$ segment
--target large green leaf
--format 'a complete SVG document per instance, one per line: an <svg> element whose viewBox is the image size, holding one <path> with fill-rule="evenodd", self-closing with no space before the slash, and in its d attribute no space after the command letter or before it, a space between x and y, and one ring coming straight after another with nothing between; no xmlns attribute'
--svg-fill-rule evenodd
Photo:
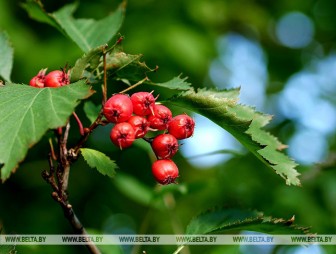
<svg viewBox="0 0 336 254"><path fill-rule="evenodd" d="M84 80L76 83L58 88L36 88L25 85L13 84L8 84L0 89L0 164L4 164L1 169L1 179L3 181L9 177L11 172L17 168L19 162L23 160L29 148L39 141L40 139L48 129L53 129L65 125L68 118L70 116L81 99L88 97L91 93L90 87L84 83Z"/></svg>
<svg viewBox="0 0 336 254"><path fill-rule="evenodd" d="M110 177L112 177L116 174L115 169L117 169L117 166L114 161L113 161L107 156L103 153L99 151L93 149L85 148L81 148L80 150L83 157L87 163L91 168L96 168L98 172L99 172L104 175L106 175Z"/></svg>
<svg viewBox="0 0 336 254"><path fill-rule="evenodd" d="M125 5L123 2L118 9L113 13L100 20L88 19L74 19L73 14L77 8L78 3L69 4L65 6L53 13L46 13L42 5L39 1L29 1L23 5L32 18L36 19L38 21L52 25L75 42L84 52L89 52L90 50L102 45L107 44L117 33L121 26L124 17Z"/></svg>
<svg viewBox="0 0 336 254"><path fill-rule="evenodd" d="M13 63L13 49L10 44L8 36L5 32L1 32L0 35L0 76L4 78L6 81L10 82L10 77L12 69Z"/></svg>
<svg viewBox="0 0 336 254"><path fill-rule="evenodd" d="M229 132L258 158L269 167L275 170L275 172L285 179L288 185L301 185L298 177L299 173L295 169L297 164L280 151L287 147L280 142L276 138L262 128L271 120L271 116L263 114L250 107L238 104L239 89L225 90L219 91L202 89L197 92L190 90L181 94L181 95L172 99L172 103L203 115Z"/></svg>
<svg viewBox="0 0 336 254"><path fill-rule="evenodd" d="M85 52L87 52L94 48L107 43L116 35L122 23L124 14L124 5L121 5L117 11L98 21L91 19L74 19L72 16L77 7L77 4L70 4L65 6L58 11L53 13L52 15L57 22L64 30L69 37Z"/></svg>
<svg viewBox="0 0 336 254"><path fill-rule="evenodd" d="M224 233L228 234L233 233L238 233L243 230L246 231L252 231L264 233L279 234L303 234L308 233L308 228L298 226L294 224L294 217L288 220L277 218L266 217L262 213L254 211L250 211L235 209L225 209L214 209L201 214L191 220L187 227L186 232L188 234L220 234Z"/></svg>

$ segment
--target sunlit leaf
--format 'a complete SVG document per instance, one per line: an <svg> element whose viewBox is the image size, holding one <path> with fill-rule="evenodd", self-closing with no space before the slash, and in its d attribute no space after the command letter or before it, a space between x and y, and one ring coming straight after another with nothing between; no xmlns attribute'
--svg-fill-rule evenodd
<svg viewBox="0 0 336 254"><path fill-rule="evenodd" d="M91 168L96 168L98 172L99 172L104 175L106 175L110 177L112 177L116 174L115 169L117 169L117 166L114 161L113 161L107 156L103 153L99 151L93 149L85 148L81 148L80 150L83 157L87 163Z"/></svg>
<svg viewBox="0 0 336 254"><path fill-rule="evenodd" d="M92 93L89 86L80 81L80 82L57 88L36 88L25 85L13 84L8 84L0 89L0 164L4 164L1 169L1 180L6 180L17 167L19 162L23 160L26 155L29 148L39 141L44 134L49 129L53 129L65 125L68 118L70 116L81 99L88 97Z"/></svg>
<svg viewBox="0 0 336 254"><path fill-rule="evenodd" d="M275 137L262 128L271 120L271 116L263 114L250 107L238 104L238 100L239 90L235 89L222 91L201 89L197 92L190 90L173 99L172 103L203 115L229 132L258 158L283 178L285 179L288 185L301 185L298 177L299 173L295 169L296 163L280 151L286 147Z"/></svg>

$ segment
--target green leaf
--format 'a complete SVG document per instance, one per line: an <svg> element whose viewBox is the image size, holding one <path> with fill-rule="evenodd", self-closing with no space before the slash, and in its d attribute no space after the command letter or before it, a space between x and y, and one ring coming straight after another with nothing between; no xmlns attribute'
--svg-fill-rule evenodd
<svg viewBox="0 0 336 254"><path fill-rule="evenodd" d="M114 50L109 54L107 56L107 61L106 67L109 73L109 75L113 75L115 73L119 71L128 65L135 61L137 61L143 56L141 55L131 55L119 50Z"/></svg>
<svg viewBox="0 0 336 254"><path fill-rule="evenodd" d="M194 218L191 221L188 225L186 231L187 234L209 234L236 233L242 231L242 230L276 234L304 234L308 233L308 228L298 226L294 224L294 217L288 220L276 218L266 217L262 213L254 211L250 211L235 209L225 209L216 209L205 212Z"/></svg>
<svg viewBox="0 0 336 254"><path fill-rule="evenodd" d="M36 88L26 85L8 84L0 89L0 164L4 164L1 169L1 179L3 181L9 177L11 172L17 168L19 162L23 160L27 153L28 149L40 140L40 139L48 129L53 129L65 125L69 116L70 116L81 99L83 99L91 95L90 87L82 81L58 88Z"/></svg>
<svg viewBox="0 0 336 254"><path fill-rule="evenodd" d="M31 18L42 23L45 23L54 27L59 30L59 31L65 35L65 33L62 28L51 15L50 15L45 11L43 6L41 2L38 0L29 0L25 3L22 3L21 5L27 12L30 17Z"/></svg>
<svg viewBox="0 0 336 254"><path fill-rule="evenodd" d="M1 32L0 35L0 76L4 78L6 82L7 81L10 82L10 77L12 69L13 63L13 49L11 46L8 36L5 32Z"/></svg>
<svg viewBox="0 0 336 254"><path fill-rule="evenodd" d="M156 69L151 69L143 62L141 60L142 55L134 55L125 53L119 45L115 45L106 51L109 51L106 56L106 67L109 77L117 79L121 79L131 81L137 81L146 77L147 73L155 70ZM71 80L76 81L82 78L86 78L92 83L97 81L97 73L103 73L103 51L105 46L99 46L85 54L79 59L76 62L71 74Z"/></svg>
<svg viewBox="0 0 336 254"><path fill-rule="evenodd" d="M96 168L101 174L106 175L110 177L112 177L116 174L115 169L117 169L117 166L114 161L113 161L107 156L103 153L99 151L92 149L85 148L81 148L81 153L88 165L92 168Z"/></svg>
<svg viewBox="0 0 336 254"><path fill-rule="evenodd" d="M74 66L71 71L71 81L74 82L85 77L86 78L90 79L91 78L89 74L98 68L99 64L101 63L101 59L103 55L104 46L100 46L98 47L93 49L86 53L80 58L77 60Z"/></svg>
<svg viewBox="0 0 336 254"><path fill-rule="evenodd" d="M70 4L65 6L59 10L53 13L52 15L56 21L62 28L65 32L84 52L88 52L92 49L97 47L101 45L107 44L117 33L121 26L123 20L124 14L124 5L121 5L117 10L117 11L98 21L91 19L74 19L72 15L77 8L77 4Z"/></svg>
<svg viewBox="0 0 336 254"><path fill-rule="evenodd" d="M122 51L122 47L115 47L107 56L106 63L107 61L106 67L109 75L116 79L120 78L121 79L125 79L131 81L138 81L146 77L148 73L156 70L148 67L145 62L141 62L141 54L136 55L128 54Z"/></svg>
<svg viewBox="0 0 336 254"><path fill-rule="evenodd" d="M117 10L104 18L99 20L89 19L74 19L73 14L77 8L77 3L70 4L63 7L57 11L52 13L46 13L40 1L36 3L29 1L22 6L26 9L30 16L38 21L46 23L55 27L75 42L85 53L97 47L103 45L108 44L117 33L120 28L123 21L125 9L125 5L123 2Z"/></svg>
<svg viewBox="0 0 336 254"><path fill-rule="evenodd" d="M190 90L181 94L181 95L172 99L172 103L203 115L229 132L259 159L283 178L285 179L288 185L301 185L298 177L299 173L294 169L297 165L294 161L281 152L285 147L280 141L262 128L271 120L271 116L263 114L250 107L244 105L238 104L239 89L225 90L219 91L202 89L197 92Z"/></svg>
<svg viewBox="0 0 336 254"><path fill-rule="evenodd" d="M95 121L100 111L101 107L101 105L96 106L92 101L86 101L84 105L84 111L87 117L90 121L91 124Z"/></svg>
<svg viewBox="0 0 336 254"><path fill-rule="evenodd" d="M191 89L191 84L187 82L186 83L187 77L183 78L180 77L182 76L177 76L179 77L174 77L174 78L166 82L162 83L151 83L152 85L157 86L163 87L168 89L180 91L186 91Z"/></svg>

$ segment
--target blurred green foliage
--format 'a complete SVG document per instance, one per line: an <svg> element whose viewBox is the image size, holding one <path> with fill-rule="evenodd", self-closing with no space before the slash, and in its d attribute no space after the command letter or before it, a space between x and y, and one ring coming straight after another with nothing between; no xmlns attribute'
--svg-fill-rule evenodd
<svg viewBox="0 0 336 254"><path fill-rule="evenodd" d="M295 215L296 223L305 226L311 226L311 232L333 235L336 231L336 178L334 153L335 147L335 138L330 138L330 160L318 165L299 167L303 187L289 187L276 175L250 154L233 158L224 164L201 170L194 167L179 153L175 159L181 171L180 185L164 188L157 188L149 171L153 154L142 141L137 141L134 147L121 152L112 145L108 137L109 126L98 128L89 140L88 146L102 151L115 160L120 168L114 181L89 168L82 158L72 166L69 189L70 200L78 216L86 227L100 233L145 233L158 234L183 233L188 222L200 212L214 206L237 207L260 210L267 215L288 219ZM195 87L213 86L208 74L211 61L217 56L216 42L217 38L230 32L239 33L260 43L268 58L268 96L282 90L287 79L302 68L315 57L320 56L314 44L318 43L320 50L327 54L335 49L336 26L335 1L330 0L268 1L184 0L180 1L128 0L126 17L120 33L125 36L123 44L125 52L144 55L143 59L151 67L159 66L158 72L150 75L151 80L163 82L183 73ZM12 177L0 186L0 225L5 233L32 234L60 234L72 232L58 205L50 198L51 188L40 178L41 171L47 167L48 136L30 150L26 160ZM72 65L82 54L78 47L53 28L30 19L18 1L1 0L0 5L0 29L6 31L11 39L15 52L12 82L27 83L41 68L57 69L67 64ZM302 49L285 48L274 39L274 27L276 20L289 11L300 11L312 19L315 25L315 36L312 44ZM76 17L102 18L119 5L120 1L100 0L81 0ZM85 247L69 246L16 246L17 253L85 253ZM236 246L213 246L209 247L192 247L184 253L249 253L246 249ZM295 121L284 119L272 126L271 132L280 136L286 144L295 130ZM149 253L173 253L175 246L142 246L135 249L139 254L143 249ZM45 8L51 12L71 1L45 1ZM335 253L335 246L322 247L325 253ZM104 247L107 253L118 253L118 247ZM69 142L76 142L78 135L74 127ZM86 125L90 124L80 109L78 113ZM294 253L286 248L278 248L279 253ZM8 253L8 248L0 247L0 253ZM124 247L124 253L131 253L132 249ZM160 97L165 98L166 91L162 89ZM314 146L307 139L307 146Z"/></svg>

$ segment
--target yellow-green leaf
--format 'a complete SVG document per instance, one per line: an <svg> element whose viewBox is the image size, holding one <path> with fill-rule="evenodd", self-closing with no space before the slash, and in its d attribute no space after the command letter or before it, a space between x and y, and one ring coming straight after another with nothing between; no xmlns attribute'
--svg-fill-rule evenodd
<svg viewBox="0 0 336 254"><path fill-rule="evenodd" d="M106 175L110 177L112 177L116 174L115 169L117 169L117 166L113 160L112 160L102 152L93 149L85 148L81 148L80 150L83 157L87 163L91 168L96 168L98 172L99 172L104 175Z"/></svg>

